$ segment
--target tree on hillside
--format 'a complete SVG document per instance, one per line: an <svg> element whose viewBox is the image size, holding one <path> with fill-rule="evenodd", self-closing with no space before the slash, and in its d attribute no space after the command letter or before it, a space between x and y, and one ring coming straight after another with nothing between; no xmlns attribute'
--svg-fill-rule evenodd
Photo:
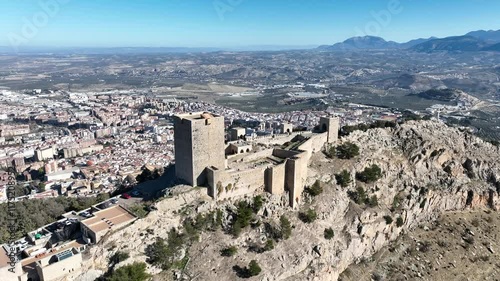
<svg viewBox="0 0 500 281"><path fill-rule="evenodd" d="M371 183L376 181L382 178L382 172L381 168L378 165L374 164L369 167L366 167L363 172L360 172L356 174L357 179L363 182L367 183Z"/></svg>
<svg viewBox="0 0 500 281"><path fill-rule="evenodd" d="M347 187L352 182L351 178L351 174L346 170L344 170L340 173L335 175L335 178L338 184L342 187Z"/></svg>
<svg viewBox="0 0 500 281"><path fill-rule="evenodd" d="M319 180L316 180L314 184L310 187L306 189L306 192L310 194L312 197L320 195L323 191L323 189Z"/></svg>
<svg viewBox="0 0 500 281"><path fill-rule="evenodd" d="M259 275L260 274L262 270L260 266L257 262L256 260L252 260L249 264L248 268L248 272L250 277Z"/></svg>
<svg viewBox="0 0 500 281"><path fill-rule="evenodd" d="M359 148L357 145L350 142L348 142L336 147L335 153L338 158L343 159L351 159L359 155Z"/></svg>
<svg viewBox="0 0 500 281"><path fill-rule="evenodd" d="M290 222L287 217L283 215L283 216L280 217L280 219L281 235L283 239L288 239L291 235L292 231L292 227Z"/></svg>
<svg viewBox="0 0 500 281"><path fill-rule="evenodd" d="M317 214L315 210L313 209L309 209L304 212L299 213L299 219L305 223L310 223L314 222L317 218Z"/></svg>
<svg viewBox="0 0 500 281"><path fill-rule="evenodd" d="M173 228L169 233L168 237L166 241L162 238L158 238L154 243L146 247L145 253L148 258L147 262L160 267L164 270L170 269L174 264L180 252L184 245L184 241L185 237Z"/></svg>
<svg viewBox="0 0 500 281"><path fill-rule="evenodd" d="M135 263L121 267L113 271L108 278L105 279L108 281L143 281L148 280L151 276L146 271L146 264L142 262L135 262Z"/></svg>

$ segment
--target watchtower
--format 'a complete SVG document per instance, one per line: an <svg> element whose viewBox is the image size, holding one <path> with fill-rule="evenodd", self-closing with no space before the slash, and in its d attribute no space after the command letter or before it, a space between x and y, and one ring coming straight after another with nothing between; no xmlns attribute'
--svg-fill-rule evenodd
<svg viewBox="0 0 500 281"><path fill-rule="evenodd" d="M320 120L320 130L323 132L327 132L327 144L336 143L338 139L338 134L340 127L340 119L337 117L321 117Z"/></svg>
<svg viewBox="0 0 500 281"><path fill-rule="evenodd" d="M206 179L205 167L215 167L224 171L225 165L225 146L224 123L224 117L205 112L202 113L191 113L174 116L174 138L176 170L176 177L193 186L200 186L206 183Z"/></svg>

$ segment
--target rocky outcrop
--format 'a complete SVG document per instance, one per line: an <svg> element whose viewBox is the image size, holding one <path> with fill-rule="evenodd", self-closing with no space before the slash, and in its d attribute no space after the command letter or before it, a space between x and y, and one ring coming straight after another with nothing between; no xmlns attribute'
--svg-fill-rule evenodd
<svg viewBox="0 0 500 281"><path fill-rule="evenodd" d="M252 259L258 260L263 270L261 274L253 280L334 280L350 265L370 256L404 233L425 222L435 220L442 212L463 210L470 208L500 208L499 190L500 186L500 152L498 148L471 135L437 122L428 121L424 122L411 122L389 129L373 129L366 132L357 131L340 141L357 143L360 147L360 156L351 161L327 159L322 153L315 153L310 161L307 183L311 184L319 178L323 183L324 193L314 199L305 197L302 208L314 208L319 217L314 223L306 224L298 220L296 211L287 206L285 197L266 194L264 206L258 217L264 224L249 230L236 239L222 232L202 233L200 240L189 249L189 263L186 267L184 276L199 276L200 280L234 280L238 278L232 268L234 265L245 266ZM109 236L104 243L90 250L91 261L86 269L106 270L107 260L120 246L130 252L131 258L125 262L145 261L144 248L158 237L166 237L169 228L180 226L181 214L192 212L206 212L218 208L224 211L225 221L229 221L234 202L228 201L216 203L205 196L204 190L186 188L172 197L159 202L157 210L130 227ZM276 223L283 213L288 217L294 226L291 238L278 243L273 251L262 253L246 251L252 245L265 241L269 234L265 231L265 223ZM383 178L372 184L353 182L350 187L344 189L335 184L334 174L343 169L350 171L353 176L371 164L377 164L383 170ZM368 195L378 197L378 206L357 205L348 198L347 190L355 190L357 186L362 187ZM229 245L237 245L240 250L235 257L228 258L220 256L220 250ZM326 227L334 230L334 239L328 240L322 236ZM149 267L149 271L154 274L159 273L160 269Z"/></svg>

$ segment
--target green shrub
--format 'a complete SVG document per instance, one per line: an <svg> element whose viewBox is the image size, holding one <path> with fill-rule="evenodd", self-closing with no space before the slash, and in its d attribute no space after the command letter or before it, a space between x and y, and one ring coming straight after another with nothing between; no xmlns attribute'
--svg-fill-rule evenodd
<svg viewBox="0 0 500 281"><path fill-rule="evenodd" d="M222 227L223 219L223 213L222 211L218 209L216 212L214 227L215 230L220 228Z"/></svg>
<svg viewBox="0 0 500 281"><path fill-rule="evenodd" d="M399 216L396 220L396 226L398 227L402 227L404 224L404 222L402 218L400 217Z"/></svg>
<svg viewBox="0 0 500 281"><path fill-rule="evenodd" d="M189 218L185 220L184 221L182 225L183 225L184 233L187 239L189 239L191 242L198 241L200 229L199 230L196 226L195 220L194 222L191 218Z"/></svg>
<svg viewBox="0 0 500 281"><path fill-rule="evenodd" d="M129 207L129 209L133 214L139 218L143 218L147 216L148 212L145 205L141 203L137 203Z"/></svg>
<svg viewBox="0 0 500 281"><path fill-rule="evenodd" d="M253 214L254 210L252 206L246 202L241 200L238 204L238 206L235 220L232 227L232 234L237 238L240 234L242 229L243 229L248 226L249 226L250 222L253 217Z"/></svg>
<svg viewBox="0 0 500 281"><path fill-rule="evenodd" d="M121 267L117 269L110 273L109 278L108 276L107 281L143 281L147 280L152 277L146 271L146 264L142 262L135 262L135 263Z"/></svg>
<svg viewBox="0 0 500 281"><path fill-rule="evenodd" d="M262 270L260 266L259 265L256 260L252 260L249 264L248 268L248 272L250 277L256 276L260 274Z"/></svg>
<svg viewBox="0 0 500 281"><path fill-rule="evenodd" d="M113 264L117 264L123 261L124 261L129 258L129 254L126 252L118 251L110 258L110 262Z"/></svg>
<svg viewBox="0 0 500 281"><path fill-rule="evenodd" d="M348 195L351 200L358 204L364 204L368 202L368 197L363 187L359 186L356 189L356 191L348 191Z"/></svg>
<svg viewBox="0 0 500 281"><path fill-rule="evenodd" d="M235 237L239 237L239 235L240 235L242 231L242 227L240 222L236 221L232 226L231 230L231 234Z"/></svg>
<svg viewBox="0 0 500 281"><path fill-rule="evenodd" d="M270 239L269 238L266 242L266 243L263 249L264 252L273 250L275 246L274 240Z"/></svg>
<svg viewBox="0 0 500 281"><path fill-rule="evenodd" d="M304 212L299 213L299 219L305 223L310 223L314 222L317 218L317 214L314 209L309 209Z"/></svg>
<svg viewBox="0 0 500 281"><path fill-rule="evenodd" d="M351 174L346 170L344 170L340 173L335 175L335 178L338 184L342 187L347 187L352 182L351 178Z"/></svg>
<svg viewBox="0 0 500 281"><path fill-rule="evenodd" d="M376 195L374 195L369 198L371 199L369 199L367 204L371 207L374 207L378 206L378 199Z"/></svg>
<svg viewBox="0 0 500 281"><path fill-rule="evenodd" d="M323 189L319 180L316 180L314 184L310 187L306 189L306 192L312 196L316 196L320 195L323 191Z"/></svg>
<svg viewBox="0 0 500 281"><path fill-rule="evenodd" d="M336 155L336 148L335 146L331 146L327 149L326 154L329 158L334 158Z"/></svg>
<svg viewBox="0 0 500 281"><path fill-rule="evenodd" d="M185 236L180 233L173 228L169 233L166 242L163 238L158 238L154 243L146 247L145 253L148 258L148 262L152 264L160 267L164 270L168 270L174 266L177 260L176 259L184 245L185 241Z"/></svg>
<svg viewBox="0 0 500 281"><path fill-rule="evenodd" d="M258 211L262 208L263 204L263 201L262 196L259 195L253 198L253 209L254 213L258 213Z"/></svg>
<svg viewBox="0 0 500 281"><path fill-rule="evenodd" d="M357 179L361 181L366 183L370 183L374 182L378 180L382 177L382 171L378 165L374 164L372 166L368 167L365 168L363 172L360 172L356 174Z"/></svg>
<svg viewBox="0 0 500 281"><path fill-rule="evenodd" d="M283 215L283 216L280 217L281 235L283 239L288 239L291 235L292 231L292 227L290 222L287 217Z"/></svg>
<svg viewBox="0 0 500 281"><path fill-rule="evenodd" d="M335 148L335 153L338 158L343 159L351 159L359 155L359 148L357 145L350 142L345 143Z"/></svg>
<svg viewBox="0 0 500 281"><path fill-rule="evenodd" d="M328 240L331 240L334 236L334 232L332 228L326 228L324 231L324 238Z"/></svg>
<svg viewBox="0 0 500 281"><path fill-rule="evenodd" d="M383 217L386 223L387 225L388 223L388 225L392 223L393 221L392 217L388 215L387 215Z"/></svg>
<svg viewBox="0 0 500 281"><path fill-rule="evenodd" d="M221 256L228 257L234 256L237 253L238 249L234 246L230 246L230 247L222 249L220 253L221 253Z"/></svg>

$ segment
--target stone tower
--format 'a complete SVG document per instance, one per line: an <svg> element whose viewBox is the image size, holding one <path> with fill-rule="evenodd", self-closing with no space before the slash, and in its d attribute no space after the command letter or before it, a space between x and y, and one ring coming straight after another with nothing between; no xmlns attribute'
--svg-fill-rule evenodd
<svg viewBox="0 0 500 281"><path fill-rule="evenodd" d="M218 116L206 112L204 113L191 113L174 116L174 138L176 170L176 177L193 186L200 186L206 183L206 179L205 167L213 167L224 170L225 166L225 156L224 151L225 147L224 122L224 117Z"/></svg>
<svg viewBox="0 0 500 281"><path fill-rule="evenodd" d="M327 144L336 143L338 139L338 134L340 127L340 119L337 117L321 117L320 120L320 130L323 132L327 132Z"/></svg>

